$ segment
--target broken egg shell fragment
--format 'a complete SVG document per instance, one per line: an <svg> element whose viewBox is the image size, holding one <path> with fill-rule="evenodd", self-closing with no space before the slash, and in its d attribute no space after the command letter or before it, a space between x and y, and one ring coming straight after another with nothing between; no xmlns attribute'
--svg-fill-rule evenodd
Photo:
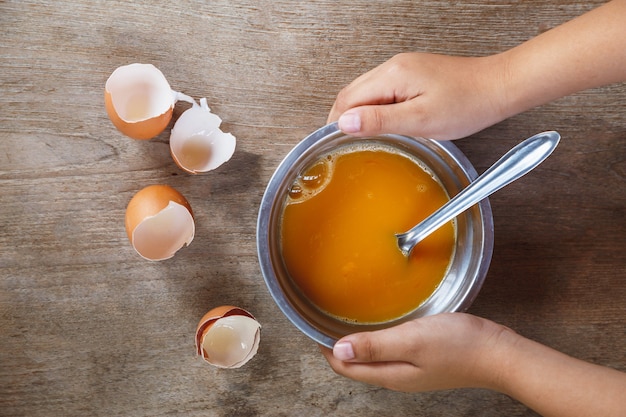
<svg viewBox="0 0 626 417"><path fill-rule="evenodd" d="M205 98L202 98L199 106L195 105L183 112L173 127L170 138L170 149L173 159L180 168L189 173L194 174L207 172L216 169L231 158L234 153L236 145L236 139L232 134L221 131L220 126L222 120L216 115L210 111Z"/></svg>
<svg viewBox="0 0 626 417"><path fill-rule="evenodd" d="M126 232L133 247L139 255L146 259L156 261L169 259L181 248L190 244L194 238L195 226L192 209L185 197L175 189L167 185L151 185L137 192L130 201L126 209L125 224Z"/></svg>
<svg viewBox="0 0 626 417"><path fill-rule="evenodd" d="M110 119L118 130L131 138L144 140L152 138L159 134L166 128L172 117L173 108L177 98L177 93L172 90L167 80L161 71L151 64L135 63L119 67L108 78L105 85L105 106Z"/></svg>
<svg viewBox="0 0 626 417"><path fill-rule="evenodd" d="M233 306L222 306L213 309L204 315L198 324L195 338L196 352L208 363L220 368L239 368L249 361L257 353L260 341L260 325L250 313L240 308Z"/></svg>

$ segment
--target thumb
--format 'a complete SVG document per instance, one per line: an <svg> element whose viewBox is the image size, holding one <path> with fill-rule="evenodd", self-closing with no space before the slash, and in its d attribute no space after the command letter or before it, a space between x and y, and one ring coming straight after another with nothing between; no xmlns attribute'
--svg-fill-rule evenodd
<svg viewBox="0 0 626 417"><path fill-rule="evenodd" d="M418 117L412 105L408 102L378 105L369 105L353 108L343 113L338 120L338 126L344 133L359 137L366 136L372 136L380 134L387 133L415 135L418 124L416 120Z"/></svg>
<svg viewBox="0 0 626 417"><path fill-rule="evenodd" d="M420 343L421 338L418 330L416 326L409 322L387 329L369 332L356 333L345 337L337 341L333 347L333 354L334 358L342 361L366 363L369 362L379 362L402 361L411 362Z"/></svg>

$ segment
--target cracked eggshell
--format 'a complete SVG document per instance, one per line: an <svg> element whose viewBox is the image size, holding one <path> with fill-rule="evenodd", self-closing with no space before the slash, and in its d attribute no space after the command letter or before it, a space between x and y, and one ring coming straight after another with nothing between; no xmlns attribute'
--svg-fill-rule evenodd
<svg viewBox="0 0 626 417"><path fill-rule="evenodd" d="M257 353L260 341L260 325L250 313L240 308L233 306L220 306L206 313L198 323L195 339L196 351L206 362L220 368L239 368L248 362Z"/></svg>
<svg viewBox="0 0 626 417"><path fill-rule="evenodd" d="M117 129L127 136L136 139L149 139L158 135L166 128L172 117L173 110L177 95L171 88L163 73L153 65L147 64L134 63L117 68L109 77L105 85L105 106L109 117Z"/></svg>
<svg viewBox="0 0 626 417"><path fill-rule="evenodd" d="M195 224L191 207L183 195L173 188L167 185L151 185L137 192L130 201L126 209L125 226L128 237L137 253L146 259L155 261L169 259L182 247L190 244L195 234Z"/></svg>
<svg viewBox="0 0 626 417"><path fill-rule="evenodd" d="M204 97L200 102L200 106L196 105L182 113L173 127L170 138L170 149L173 159L180 168L189 173L196 174L210 171L215 169L230 159L235 151L236 139L231 133L225 133L220 129L221 119L210 110Z"/></svg>

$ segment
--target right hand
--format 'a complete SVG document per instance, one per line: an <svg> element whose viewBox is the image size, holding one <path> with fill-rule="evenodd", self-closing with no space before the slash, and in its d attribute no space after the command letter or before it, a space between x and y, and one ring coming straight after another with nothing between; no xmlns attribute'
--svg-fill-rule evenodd
<svg viewBox="0 0 626 417"><path fill-rule="evenodd" d="M500 55L481 57L460 57L422 53L404 53L395 56L381 65L362 75L340 91L328 117L329 122L339 120L339 128L352 136L369 136L384 133L391 133L444 140L461 138L477 132L506 118L503 110L504 62Z"/></svg>

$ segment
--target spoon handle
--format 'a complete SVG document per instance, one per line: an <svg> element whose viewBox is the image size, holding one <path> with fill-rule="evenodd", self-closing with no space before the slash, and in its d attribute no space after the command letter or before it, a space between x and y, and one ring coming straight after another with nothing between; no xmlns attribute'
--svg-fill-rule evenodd
<svg viewBox="0 0 626 417"><path fill-rule="evenodd" d="M464 211L505 186L518 179L533 169L546 159L554 150L559 143L560 135L554 131L548 131L532 136L514 147L503 156L480 176L435 212L407 232L396 235L400 249L407 257L415 245L443 225Z"/></svg>

